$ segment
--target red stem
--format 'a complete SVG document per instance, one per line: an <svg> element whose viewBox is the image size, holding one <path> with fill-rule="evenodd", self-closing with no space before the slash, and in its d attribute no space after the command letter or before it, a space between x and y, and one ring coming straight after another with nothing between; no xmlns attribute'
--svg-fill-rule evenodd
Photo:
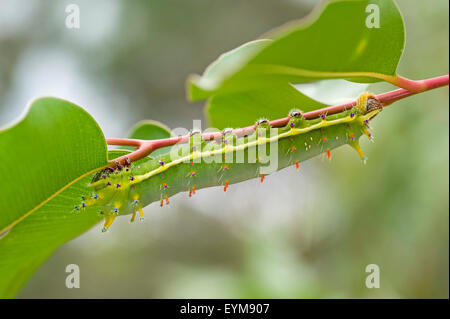
<svg viewBox="0 0 450 319"><path fill-rule="evenodd" d="M126 157L132 162L145 157L155 150L163 147L170 146L180 143L185 143L189 141L189 135L184 136L174 137L165 139L153 140L143 140L116 138L107 138L106 140L108 145L134 146L138 149L131 153L114 160L124 164ZM398 85L401 86L403 80L408 82L409 87L413 82L419 90L410 91L403 88L377 95L377 99L385 106L392 104L394 102L412 95L437 88L449 85L449 74L437 77L418 81L413 81L400 77ZM350 109L356 105L356 100L348 103L324 108L308 112L302 115L307 119L314 119L319 117L323 114L329 115L339 113ZM255 130L256 125L246 127L233 130L236 135L241 136L250 134ZM281 127L286 125L289 121L289 117L278 119L269 122L272 127ZM216 132L214 133L206 133L201 136L206 140L212 140L221 138L223 132ZM111 163L112 167L116 164Z"/></svg>

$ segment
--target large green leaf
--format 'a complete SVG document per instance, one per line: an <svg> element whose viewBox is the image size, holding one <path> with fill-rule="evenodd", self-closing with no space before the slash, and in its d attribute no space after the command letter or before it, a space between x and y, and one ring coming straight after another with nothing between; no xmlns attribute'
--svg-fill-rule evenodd
<svg viewBox="0 0 450 319"><path fill-rule="evenodd" d="M277 84L306 82L334 78L340 78L360 82L373 82L383 80L394 82L397 66L404 47L404 29L402 17L395 3L391 0L343 0L325 2L307 18L279 28L269 35L272 40L264 40L250 43L248 48L244 46L223 55L208 68L203 76L193 75L188 79L187 94L191 100L198 100L213 96L264 88L268 90ZM365 12L368 4L375 4L379 8L380 28L368 28L365 21L372 12Z"/></svg>
<svg viewBox="0 0 450 319"><path fill-rule="evenodd" d="M91 193L90 183L93 173L107 164L107 151L104 137L95 120L81 108L69 102L54 98L41 98L32 103L26 116L17 124L0 132L0 154L6 164L0 170L3 178L0 187L2 194L0 217L1 224L0 241L0 297L13 297L20 288L32 274L59 246L81 234L103 219L95 207L89 207L79 210L74 209L75 205L81 206L81 197ZM158 139L170 136L170 131L162 124L152 121L142 121L135 125L130 134L132 138L147 139ZM130 152L125 150L108 152L109 160ZM145 158L135 163L149 160Z"/></svg>
<svg viewBox="0 0 450 319"><path fill-rule="evenodd" d="M38 205L46 200L60 189L82 175L107 163L107 151L104 136L97 124L87 112L72 103L56 98L41 98L32 102L25 117L12 127L0 131L0 158L2 159L0 188L2 199L0 203L0 230L21 220Z"/></svg>
<svg viewBox="0 0 450 319"><path fill-rule="evenodd" d="M273 41L269 39L261 39L246 43L234 49L219 56L219 58L208 66L201 77L194 74L190 75L187 82L187 95L190 100L198 100L203 99L211 95L211 94L207 92L212 92L218 88L224 80L231 77L250 61L255 55L270 44Z"/></svg>
<svg viewBox="0 0 450 319"><path fill-rule="evenodd" d="M60 245L87 230L101 219L97 213L87 210L77 213L73 207L81 202L81 196L89 193L88 185L93 171L107 164L107 150L105 140L101 130L89 114L79 107L67 101L55 98L41 98L32 102L25 117L13 126L0 131L0 157L2 161L0 168L1 181L0 186L1 197L0 208L0 297L12 297L39 265Z"/></svg>

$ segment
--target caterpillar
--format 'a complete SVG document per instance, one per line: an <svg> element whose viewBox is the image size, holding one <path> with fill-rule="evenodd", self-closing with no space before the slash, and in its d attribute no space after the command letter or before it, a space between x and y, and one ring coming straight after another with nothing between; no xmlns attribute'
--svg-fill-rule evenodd
<svg viewBox="0 0 450 319"><path fill-rule="evenodd" d="M105 219L102 231L106 232L117 216L131 214L131 221L135 220L137 213L143 219L143 207L158 200L161 206L168 205L173 194L185 191L192 197L198 189L214 186L221 186L225 192L231 184L258 177L262 183L267 175L294 164L298 170L301 162L323 153L329 158L333 149L346 144L350 145L365 162L366 159L359 145L359 138L364 135L371 139L369 123L382 109L382 104L371 93L364 93L358 99L356 105L352 109L331 115L323 114L320 118L307 120L301 110L290 111L288 124L280 128L272 128L266 119L259 120L253 133L243 136L237 136L232 129L224 129L219 140L205 141L199 131L192 132L188 143L174 147L170 153L161 155L155 158L148 158L144 163L131 163L127 161L123 164L117 163L115 168L109 167L95 174L91 183L92 193L82 197L82 201L75 206L74 210L81 210L89 206L96 206Z"/></svg>

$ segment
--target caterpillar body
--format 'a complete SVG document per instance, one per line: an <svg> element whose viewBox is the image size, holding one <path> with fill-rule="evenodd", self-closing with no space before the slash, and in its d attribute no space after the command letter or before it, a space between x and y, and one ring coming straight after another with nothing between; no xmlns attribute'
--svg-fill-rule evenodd
<svg viewBox="0 0 450 319"><path fill-rule="evenodd" d="M301 111L291 111L289 121L285 127L275 129L271 128L267 120L258 121L255 132L247 136L236 136L231 129L224 130L220 141L204 141L201 134L192 133L189 143L173 149L171 153L162 155L139 164L129 163L97 172L91 183L93 193L82 197L82 202L75 206L76 211L89 206L97 206L100 213L104 215L105 221L102 231L106 231L117 216L132 214L131 221L134 221L137 213L143 218L142 208L158 200L161 206L169 204L170 197L176 193L186 191L191 197L198 189L214 186L222 186L224 191L232 184L254 178L260 178L262 182L267 174L273 172L268 169L271 156L276 155L277 165L273 171L294 165L299 169L299 163L325 152L330 159L332 149L347 144L352 146L364 161L365 157L358 143L359 138L363 135L372 138L368 130L370 120L382 110L382 104L371 93L364 93L358 99L356 106L347 111L310 120L305 119Z"/></svg>

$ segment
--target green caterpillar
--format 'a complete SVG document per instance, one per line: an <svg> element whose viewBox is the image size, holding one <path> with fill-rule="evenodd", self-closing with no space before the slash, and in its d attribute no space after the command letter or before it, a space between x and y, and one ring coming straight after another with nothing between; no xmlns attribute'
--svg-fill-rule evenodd
<svg viewBox="0 0 450 319"><path fill-rule="evenodd" d="M201 134L192 133L189 143L173 148L172 152L138 164L134 163L118 164L115 169L110 168L97 173L91 183L93 193L82 198L82 204L75 206L76 211L95 204L106 219L102 231L106 231L117 216L132 214L131 221L135 219L137 212L143 218L142 208L156 201L160 201L160 205L169 204L169 197L179 192L187 191L191 197L198 189L213 186L222 186L225 192L230 184L258 177L263 181L266 175L292 165L299 167L299 163L322 153L326 153L329 159L331 150L345 144L352 146L364 161L365 158L357 140L363 135L372 138L368 130L370 120L382 110L382 104L371 93L365 93L358 98L356 106L349 110L336 114L310 120L304 118L302 112L296 110L291 112L289 121L286 126L278 129L271 128L267 120L258 121L255 132L247 136L236 136L231 129L224 129L221 140L204 141Z"/></svg>

